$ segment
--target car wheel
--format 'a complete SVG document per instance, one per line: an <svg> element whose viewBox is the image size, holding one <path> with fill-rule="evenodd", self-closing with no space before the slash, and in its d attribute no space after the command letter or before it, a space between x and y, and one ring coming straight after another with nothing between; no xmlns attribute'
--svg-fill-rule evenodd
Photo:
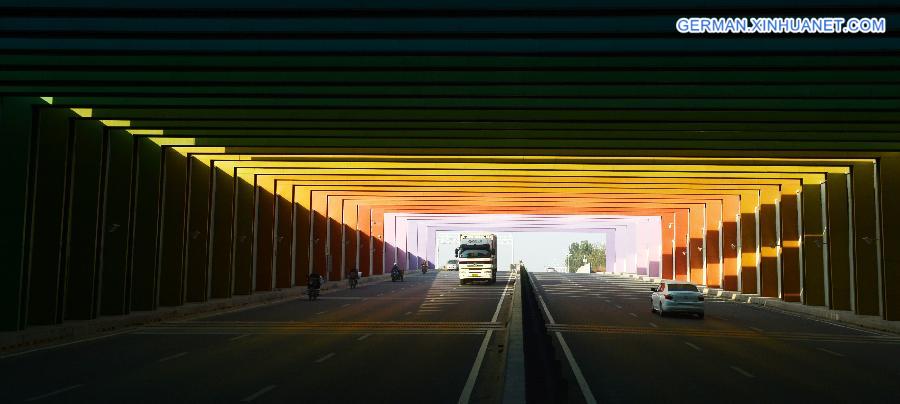
<svg viewBox="0 0 900 404"><path fill-rule="evenodd" d="M699 313L697 314L698 318L699 319L703 319L704 317L704 313Z"/></svg>
<svg viewBox="0 0 900 404"><path fill-rule="evenodd" d="M460 278L459 283L461 286L466 284L465 283L465 282L462 278L461 280Z"/></svg>
<svg viewBox="0 0 900 404"><path fill-rule="evenodd" d="M659 303L658 313L660 317L665 317L666 314L665 313L663 309L662 302Z"/></svg>

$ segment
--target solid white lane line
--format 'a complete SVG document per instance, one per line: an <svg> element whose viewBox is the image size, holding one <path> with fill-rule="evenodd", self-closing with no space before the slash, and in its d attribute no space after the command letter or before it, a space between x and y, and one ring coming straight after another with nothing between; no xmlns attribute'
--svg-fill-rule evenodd
<svg viewBox="0 0 900 404"><path fill-rule="evenodd" d="M316 360L315 363L321 363L335 356L336 354L332 352Z"/></svg>
<svg viewBox="0 0 900 404"><path fill-rule="evenodd" d="M341 306L342 308L352 306L350 305L352 304L348 303L346 304L345 304Z"/></svg>
<svg viewBox="0 0 900 404"><path fill-rule="evenodd" d="M250 334L244 334L240 335L230 338L231 341L239 340L240 339L250 336Z"/></svg>
<svg viewBox="0 0 900 404"><path fill-rule="evenodd" d="M731 368L732 369L737 372L748 378L752 378L756 377L752 374L736 366L730 366Z"/></svg>
<svg viewBox="0 0 900 404"><path fill-rule="evenodd" d="M565 355L570 364L572 370L581 389L586 403L591 404L596 404L596 400L593 395L582 373L561 332L557 331L556 334Z"/></svg>
<svg viewBox="0 0 900 404"><path fill-rule="evenodd" d="M622 306L618 305L616 305L614 306L618 309L622 309Z"/></svg>
<svg viewBox="0 0 900 404"><path fill-rule="evenodd" d="M412 314L412 312L407 312L403 315L408 315Z"/></svg>
<svg viewBox="0 0 900 404"><path fill-rule="evenodd" d="M569 363L575 377L582 392L585 402L589 404L596 404L596 400L592 393L589 386L578 365L561 332L557 331L555 333L558 340ZM555 321L550 312L542 296L536 286L535 287L535 292L547 318L550 324L555 324ZM530 273L532 285L535 285L535 279Z"/></svg>
<svg viewBox="0 0 900 404"><path fill-rule="evenodd" d="M468 404L471 400L471 396L488 346L493 334L493 330L489 329L486 333L481 345L477 353L476 358L470 371L466 382L458 400L458 404ZM512 277L508 277L506 284L498 302L493 316L490 322L496 322L501 308L506 296Z"/></svg>
<svg viewBox="0 0 900 404"><path fill-rule="evenodd" d="M50 397L59 394L78 388L83 386L83 384L77 384L66 387L41 395L32 397L24 400L28 402L35 401Z"/></svg>
<svg viewBox="0 0 900 404"><path fill-rule="evenodd" d="M250 402L272 390L277 386L273 385L270 385L266 387L265 387L253 394L241 400L243 402Z"/></svg>
<svg viewBox="0 0 900 404"><path fill-rule="evenodd" d="M823 348L817 348L817 350L824 352L837 357L844 357L845 355L839 353Z"/></svg>
<svg viewBox="0 0 900 404"><path fill-rule="evenodd" d="M684 341L686 342L683 343L688 346L697 351L702 351L702 349L698 346L692 343Z"/></svg>
<svg viewBox="0 0 900 404"><path fill-rule="evenodd" d="M748 327L751 329L759 333L763 333L763 330L759 328L755 327Z"/></svg>
<svg viewBox="0 0 900 404"><path fill-rule="evenodd" d="M658 325L652 322L649 322L649 326L650 325L655 328L658 328Z"/></svg>
<svg viewBox="0 0 900 404"><path fill-rule="evenodd" d="M69 342L37 348L25 351L17 352L1 356L0 359L5 359L20 356L39 351L54 349L79 343L102 339L129 333L136 331L129 327L128 329L121 331L89 338L81 339Z"/></svg>
<svg viewBox="0 0 900 404"><path fill-rule="evenodd" d="M637 318L637 315L634 313L627 313L631 316Z"/></svg>
<svg viewBox="0 0 900 404"><path fill-rule="evenodd" d="M157 361L159 362L163 362L178 358L184 356L188 354L188 352L183 352L179 353L162 358Z"/></svg>
<svg viewBox="0 0 900 404"><path fill-rule="evenodd" d="M373 334L369 333L361 336L357 338L357 341L361 341L366 339Z"/></svg>
<svg viewBox="0 0 900 404"><path fill-rule="evenodd" d="M322 311L315 313L315 315L320 315L325 313L328 311Z"/></svg>

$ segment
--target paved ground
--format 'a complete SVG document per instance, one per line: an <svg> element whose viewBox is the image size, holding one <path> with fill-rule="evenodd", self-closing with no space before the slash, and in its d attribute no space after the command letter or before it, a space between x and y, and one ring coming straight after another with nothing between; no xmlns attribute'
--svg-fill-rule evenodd
<svg viewBox="0 0 900 404"><path fill-rule="evenodd" d="M322 295L319 301L299 300L176 323L165 323L139 328L120 335L0 359L0 402L156 403L291 402L320 403L372 402L411 403L456 402L466 387L468 378L488 329L496 329L499 325L492 323L510 274L502 271L496 285L459 285L454 271L407 277L406 282L366 284L355 290L344 290Z"/></svg>
<svg viewBox="0 0 900 404"><path fill-rule="evenodd" d="M581 371L591 392L598 402L692 402L714 400L729 402L900 402L900 337L850 328L730 301L707 298L705 319L690 317L660 317L650 311L649 299L651 283L612 275L533 273L535 282L555 322L547 328L561 333Z"/></svg>

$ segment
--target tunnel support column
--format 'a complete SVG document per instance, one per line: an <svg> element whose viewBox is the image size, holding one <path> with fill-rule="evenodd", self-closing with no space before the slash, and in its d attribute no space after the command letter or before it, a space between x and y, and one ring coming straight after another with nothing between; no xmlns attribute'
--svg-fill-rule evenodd
<svg viewBox="0 0 900 404"><path fill-rule="evenodd" d="M47 103L38 98L2 97L0 101L0 131L8 154L4 158L4 171L8 176L5 201L3 241L5 258L2 264L4 268L0 273L0 331L12 331L24 328L27 315L27 268L25 264L25 253L28 243L25 234L30 222L28 199L32 191L31 182L33 174L31 169L33 162L32 155L33 106Z"/></svg>
<svg viewBox="0 0 900 404"><path fill-rule="evenodd" d="M883 319L895 321L900 320L900 290L896 287L900 282L900 247L900 219L900 194L900 153L891 153L883 156L880 161L878 176L880 180L881 216L882 221L881 236L883 263L882 269Z"/></svg>

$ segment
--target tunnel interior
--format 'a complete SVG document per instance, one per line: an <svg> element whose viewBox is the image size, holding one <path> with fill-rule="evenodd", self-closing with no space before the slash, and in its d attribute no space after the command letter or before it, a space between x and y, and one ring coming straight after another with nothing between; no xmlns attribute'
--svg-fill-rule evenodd
<svg viewBox="0 0 900 404"><path fill-rule="evenodd" d="M502 13L475 6L454 12L428 5L360 13L340 5L328 10L296 5L258 6L245 15L229 14L229 32L212 22L222 11L198 6L186 19L173 19L184 7L166 0L153 12L133 7L52 9L22 5L5 9L15 23L0 43L0 124L7 147L6 258L0 285L0 328L17 330L300 287L314 269L340 281L352 267L366 276L382 275L393 261L412 269L425 259L434 267L435 232L485 226L508 231L547 229L605 232L612 244L609 271L649 275L892 320L900 319L897 273L900 216L893 207L900 201L897 107L897 59L868 37L819 51L817 37L795 38L775 45L768 39L719 38L701 50L686 38L646 39L659 30L656 20L633 10L619 14L644 33L607 33L608 42L589 23L609 22L608 9L509 9ZM486 23L505 35L483 31Z"/></svg>

